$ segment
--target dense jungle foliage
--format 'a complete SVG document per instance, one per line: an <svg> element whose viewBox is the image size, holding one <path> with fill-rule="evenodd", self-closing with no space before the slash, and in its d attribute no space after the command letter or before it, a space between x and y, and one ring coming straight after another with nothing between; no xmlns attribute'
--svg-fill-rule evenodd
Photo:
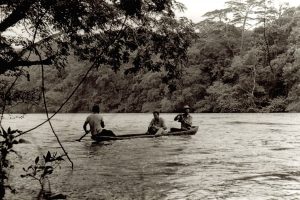
<svg viewBox="0 0 300 200"><path fill-rule="evenodd" d="M175 0L107 0L103 1L93 0L2 0L0 4L0 105L1 109L0 122L0 199L4 198L8 190L13 193L17 191L10 185L9 173L14 166L14 160L10 155L15 154L20 155L12 148L23 141L18 138L48 123L63 153L57 157L57 152L48 151L47 155L43 154L44 149L39 149L41 155L36 157L35 164L23 169L26 173L22 177L30 177L39 182L42 189L36 199L65 199L66 195L52 193L49 180L45 181L52 173L55 167L50 164L61 160L62 156L66 156L73 170L74 165L66 150L59 139L51 122L52 117L62 111L82 112L87 111L90 104L104 102L111 99L115 93L107 93L115 90L110 83L105 82L104 75L110 75L110 70L116 72L115 79L119 77L121 71L132 77L144 70L161 73L162 80L171 86L173 81L180 77L179 70L183 62L187 62L187 49L190 45L195 35L191 21L185 18L175 19L174 9L182 10L183 5ZM27 130L15 130L15 127L6 127L7 117L3 114L11 112L42 112L46 114L47 120ZM94 94L96 87L110 88L106 92ZM41 162L39 156L45 158ZM48 183L47 191L44 183ZM54 112L50 117L49 112Z"/></svg>
<svg viewBox="0 0 300 200"><path fill-rule="evenodd" d="M226 8L207 13L204 20L194 25L197 30L197 35L188 51L188 60L182 60L179 78L167 83L164 79L164 73L159 70L142 69L135 74L125 72L131 64L123 64L117 72L110 65L104 64L93 70L74 96L63 109L64 112L88 112L94 103L100 104L102 112L150 112L154 110L159 110L163 112L176 112L185 104L189 104L195 112L285 112L300 111L300 103L299 99L300 89L300 8L292 8L288 6L281 6L277 8L267 5L265 1L249 1L243 4L238 4L228 0ZM45 68L46 80L45 78L46 95L50 112L54 112L69 94L84 74L90 62L82 60L71 54L67 58L67 65L63 68L59 69L49 66ZM36 90L27 92L35 93L29 104L23 102L11 103L9 110L13 112L43 112L43 107L39 92L41 87L40 66L27 68L28 74L20 79L14 92L18 96L18 90L25 90L29 88L36 88ZM128 59L132 59L135 64L139 60L131 54ZM157 57L152 57L151 63L156 61Z"/></svg>

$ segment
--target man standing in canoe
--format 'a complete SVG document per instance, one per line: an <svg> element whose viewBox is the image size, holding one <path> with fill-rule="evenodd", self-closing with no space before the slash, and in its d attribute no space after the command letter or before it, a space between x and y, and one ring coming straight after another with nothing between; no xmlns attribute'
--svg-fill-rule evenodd
<svg viewBox="0 0 300 200"><path fill-rule="evenodd" d="M165 124L165 122L163 118L159 117L159 113L158 111L154 111L153 114L154 118L151 121L148 128L147 134L158 135L166 133L166 131L165 131L167 128Z"/></svg>
<svg viewBox="0 0 300 200"><path fill-rule="evenodd" d="M185 105L184 108L184 113L178 115L173 119L176 121L180 122L181 124L181 130L187 130L191 129L192 125L192 116L188 113L190 113L190 107L187 105Z"/></svg>
<svg viewBox="0 0 300 200"><path fill-rule="evenodd" d="M83 128L86 134L79 139L77 140L79 141L86 135L87 135L90 131L92 136L91 137L92 139L98 141L96 140L101 139L102 136L115 136L115 134L110 130L108 130L104 129L104 124L103 117L98 113L100 113L100 109L98 105L94 105L92 109L92 114L89 115L84 123ZM90 129L89 132L87 129L87 125L89 125Z"/></svg>

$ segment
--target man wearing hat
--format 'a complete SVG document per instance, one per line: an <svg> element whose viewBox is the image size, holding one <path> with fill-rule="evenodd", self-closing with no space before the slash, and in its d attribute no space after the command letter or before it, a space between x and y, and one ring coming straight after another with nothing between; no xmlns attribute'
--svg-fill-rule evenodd
<svg viewBox="0 0 300 200"><path fill-rule="evenodd" d="M189 130L192 126L192 117L189 113L190 111L190 107L187 105L186 105L182 108L184 108L184 113L178 115L173 119L176 121L180 122L181 124L181 130Z"/></svg>

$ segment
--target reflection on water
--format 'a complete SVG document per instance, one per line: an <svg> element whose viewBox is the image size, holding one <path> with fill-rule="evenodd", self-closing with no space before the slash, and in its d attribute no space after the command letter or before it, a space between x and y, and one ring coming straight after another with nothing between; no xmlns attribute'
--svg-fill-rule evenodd
<svg viewBox="0 0 300 200"><path fill-rule="evenodd" d="M63 163L60 169L56 169L54 174L51 178L52 191L65 194L70 199L296 199L300 197L300 114L193 114L194 124L200 126L198 133L193 136L186 136L151 138L143 138L108 142L97 144L93 143L88 136L80 142L74 142L83 134L82 123L88 114L60 114L53 121L54 126L65 147L76 166L72 172L68 162ZM16 146L16 150L22 155L22 159L14 158L15 166L10 175L11 184L17 190L17 194L8 194L6 199L30 199L38 193L38 184L32 180L19 178L22 168L31 164L36 156L49 150L54 151L60 151L59 147L47 124L23 137L32 142L28 144L21 144ZM152 114L104 114L107 129L111 129L118 135L133 133L143 133L152 118ZM39 114L31 114L18 119L11 115L9 120L5 121L6 125L23 130L31 127L42 121L45 117ZM169 127L180 126L173 121L174 114L161 114Z"/></svg>

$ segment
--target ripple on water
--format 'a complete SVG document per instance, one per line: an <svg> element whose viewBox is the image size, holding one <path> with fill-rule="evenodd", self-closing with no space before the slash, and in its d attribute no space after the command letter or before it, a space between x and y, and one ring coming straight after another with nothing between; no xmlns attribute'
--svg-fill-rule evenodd
<svg viewBox="0 0 300 200"><path fill-rule="evenodd" d="M82 124L87 114L62 114L56 116L55 125L60 137L75 165L74 171L71 170L69 163L63 163L61 168L56 169L50 179L53 192L67 195L68 199L183 199L297 199L300 195L300 172L297 171L300 164L299 151L300 136L297 123L300 119L300 114L265 114L192 114L194 123L200 126L198 133L194 136L180 137L143 138L131 140L116 141L93 144L89 136L80 142L74 142L83 134ZM11 170L10 177L11 182L18 192L16 195L9 194L6 199L30 199L37 194L38 184L32 180L20 180L19 175L23 167L33 162L36 156L44 153L48 150L61 152L48 126L44 126L31 134L23 137L32 143L18 145L16 149L22 155L23 159L15 158L15 167ZM144 131L153 116L149 114L105 114L104 119L107 119L106 126L119 134L140 133ZM26 115L22 120L18 119L18 126L29 127L28 119L34 124L38 124L44 117L37 115ZM178 125L173 120L175 114L162 114L169 127ZM15 122L10 121L9 125L14 126Z"/></svg>

